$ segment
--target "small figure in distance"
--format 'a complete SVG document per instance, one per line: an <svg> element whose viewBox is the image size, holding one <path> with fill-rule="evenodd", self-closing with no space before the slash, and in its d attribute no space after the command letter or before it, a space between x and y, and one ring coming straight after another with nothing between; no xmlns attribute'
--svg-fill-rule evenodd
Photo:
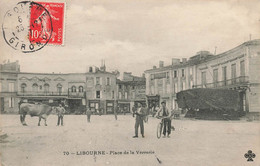
<svg viewBox="0 0 260 166"><path fill-rule="evenodd" d="M88 107L86 108L87 122L90 123L90 120L92 112L90 108Z"/></svg>

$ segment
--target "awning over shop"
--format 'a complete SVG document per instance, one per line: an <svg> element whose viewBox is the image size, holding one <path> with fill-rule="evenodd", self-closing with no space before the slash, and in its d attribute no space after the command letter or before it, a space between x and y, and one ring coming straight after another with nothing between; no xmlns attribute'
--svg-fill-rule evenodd
<svg viewBox="0 0 260 166"><path fill-rule="evenodd" d="M199 88L197 89L193 89L182 91L178 93L177 94L177 102L179 107L185 109L185 108L196 109L207 109L211 108L216 109L238 109L240 105L240 93L234 90L222 89L217 89Z"/></svg>

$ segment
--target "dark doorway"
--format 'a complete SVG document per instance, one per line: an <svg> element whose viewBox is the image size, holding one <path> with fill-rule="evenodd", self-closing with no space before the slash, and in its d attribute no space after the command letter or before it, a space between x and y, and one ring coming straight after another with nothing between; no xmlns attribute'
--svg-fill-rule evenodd
<svg viewBox="0 0 260 166"><path fill-rule="evenodd" d="M1 97L0 104L1 109L1 113L4 113L4 97Z"/></svg>
<svg viewBox="0 0 260 166"><path fill-rule="evenodd" d="M84 110L81 99L69 99L68 102L68 109L70 114L83 114L85 110Z"/></svg>

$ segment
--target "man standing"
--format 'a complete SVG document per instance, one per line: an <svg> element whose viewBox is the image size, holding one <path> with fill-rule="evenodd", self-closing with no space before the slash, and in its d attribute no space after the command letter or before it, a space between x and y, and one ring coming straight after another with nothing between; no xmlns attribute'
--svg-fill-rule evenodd
<svg viewBox="0 0 260 166"><path fill-rule="evenodd" d="M63 117L65 113L65 109L63 108L61 104L58 105L60 106L56 108L56 112L58 116L58 120L57 125L58 127L61 121L61 126L63 126Z"/></svg>
<svg viewBox="0 0 260 166"><path fill-rule="evenodd" d="M119 109L119 106L117 106L114 110L115 121L116 119L117 121L117 113Z"/></svg>
<svg viewBox="0 0 260 166"><path fill-rule="evenodd" d="M138 138L138 129L140 125L140 127L142 136L144 139L144 125L143 120L145 119L143 119L145 115L145 112L144 107L143 109L141 103L138 103L138 107L135 113L136 117L135 126L135 136L132 137L134 138Z"/></svg>
<svg viewBox="0 0 260 166"><path fill-rule="evenodd" d="M88 106L86 110L87 117L87 121L89 124L91 116L92 112L90 108Z"/></svg>
<svg viewBox="0 0 260 166"><path fill-rule="evenodd" d="M167 136L169 139L171 132L171 114L168 109L167 107L166 109L166 102L164 101L160 103L162 104L161 105L162 107L158 110L157 115L157 116L161 116L165 118L163 121L164 125L163 131L164 139L166 136L166 130L167 132Z"/></svg>

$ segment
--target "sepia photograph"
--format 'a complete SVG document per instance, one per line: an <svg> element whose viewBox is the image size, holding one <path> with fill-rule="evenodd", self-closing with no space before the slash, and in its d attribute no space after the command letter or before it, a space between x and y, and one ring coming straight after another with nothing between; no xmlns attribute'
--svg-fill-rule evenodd
<svg viewBox="0 0 260 166"><path fill-rule="evenodd" d="M109 0L44 0L38 1L0 0L0 166L7 166L120 166L228 166L232 165L243 166L260 166L260 160L260 0Z"/></svg>

